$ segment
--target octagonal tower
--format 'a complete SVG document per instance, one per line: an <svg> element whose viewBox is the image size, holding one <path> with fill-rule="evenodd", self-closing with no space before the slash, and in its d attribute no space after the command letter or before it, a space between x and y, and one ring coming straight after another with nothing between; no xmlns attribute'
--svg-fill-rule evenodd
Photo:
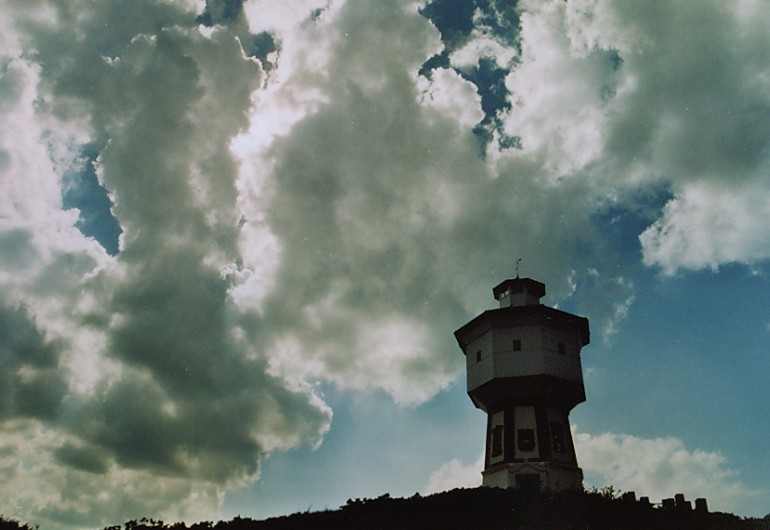
<svg viewBox="0 0 770 530"><path fill-rule="evenodd" d="M585 399L580 356L581 348L589 343L589 326L586 318L541 305L539 299L545 295L545 285L529 278L517 278L504 281L493 289L494 296L499 302L500 308L486 311L456 331L455 336L466 357L468 394L477 408L484 410L488 415L483 485L496 487L556 491L581 489L583 474L577 463L568 417L571 410Z"/></svg>

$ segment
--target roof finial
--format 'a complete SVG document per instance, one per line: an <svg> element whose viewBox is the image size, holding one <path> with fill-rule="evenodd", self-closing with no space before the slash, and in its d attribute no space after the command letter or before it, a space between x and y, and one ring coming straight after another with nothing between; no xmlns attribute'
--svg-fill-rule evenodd
<svg viewBox="0 0 770 530"><path fill-rule="evenodd" d="M518 258L516 261L515 265L516 279L519 279L519 265L522 260L522 258Z"/></svg>

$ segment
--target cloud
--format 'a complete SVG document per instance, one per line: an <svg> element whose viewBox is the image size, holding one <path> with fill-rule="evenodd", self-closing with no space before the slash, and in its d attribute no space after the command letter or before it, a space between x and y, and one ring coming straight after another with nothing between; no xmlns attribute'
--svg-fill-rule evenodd
<svg viewBox="0 0 770 530"><path fill-rule="evenodd" d="M741 483L738 473L728 467L726 458L721 453L687 449L681 440L671 437L648 439L625 434L606 433L595 435L575 431L574 438L579 462L586 476L585 483L598 487L611 486L623 491L634 491L639 495L649 496L653 499L671 498L675 493L683 493L689 498L703 497L708 499L710 507L722 511L728 511L737 506L744 496L754 494Z"/></svg>
<svg viewBox="0 0 770 530"><path fill-rule="evenodd" d="M674 195L657 220L639 237L646 265L659 265L667 275L679 269L698 269L732 262L753 263L767 258L767 238L761 228L767 207L758 197L766 196L769 148L762 124L770 112L766 78L757 50L767 45L767 35L753 21L768 15L767 5L752 1L730 10L725 6L701 11L688 4L675 6L664 15L656 6L635 6L619 2L571 2L573 15L585 10L573 32L580 35L585 48L614 46L621 57L620 80L608 115L607 156L622 155L630 169L626 175L643 175L647 182L659 177L668 183Z"/></svg>
<svg viewBox="0 0 770 530"><path fill-rule="evenodd" d="M485 116L469 82L447 69L434 69L430 80L416 76L424 59L434 53L438 44L431 23L398 6L381 6L363 16L361 5L345 4L331 18L319 20L303 36L314 41L316 57L311 72L323 66L323 75L288 68L277 81L282 89L264 95L277 105L258 105L250 131L238 142L240 155L264 164L243 162L270 200L250 199L244 210L248 224L255 216L280 244L281 262L271 271L279 288L263 299L267 326L275 336L270 356L272 367L286 378L331 380L344 389L381 389L403 404L427 400L459 374L462 367L447 353L455 348L450 335L439 330L452 329L469 314L486 306L489 287L510 271L517 255L531 257L528 265L558 294L567 291L568 260L584 279L589 274L580 251L593 247L601 253L599 238L581 211L594 194L579 183L556 188L538 180L544 172L525 158L509 158L495 167L479 157L478 141L469 125ZM246 139L264 142L268 108L281 108L288 92L295 101L310 102L299 117L283 115L287 123L295 120L290 133L274 130L271 143L248 152ZM298 65L287 51L306 47L284 41L282 64ZM462 112L446 112L450 106L462 106ZM327 23L329 31L319 34L317 27Z"/></svg>
<svg viewBox="0 0 770 530"><path fill-rule="evenodd" d="M441 143L460 133L456 123L435 111L425 114L418 102L416 70L436 41L430 23L395 6L381 7L365 15L350 3L329 23L338 28L332 34L348 34L349 41L336 40L318 47L329 50L324 79L288 76L286 84L299 100L310 100L320 88L328 101L295 125L290 136L276 139L269 151L272 166L261 168L261 176L271 187L271 202L266 205L268 226L281 245L282 261L275 281L291 289L276 290L265 304L269 327L286 347L276 347L270 361L284 373L298 375L312 368L311 376L328 378L347 388L382 388L400 402L428 399L455 377L457 368L435 348L427 314L431 296L419 284L425 274L422 264L437 248L436 236L450 224L457 191L426 163L425 153L436 150L430 159L440 159L448 149ZM452 161L464 165L468 148L460 146L463 152L452 155ZM426 169L434 174L435 190L421 173ZM374 60L381 65L376 71L366 66ZM391 376L380 377L384 367Z"/></svg>
<svg viewBox="0 0 770 530"><path fill-rule="evenodd" d="M666 205L662 217L639 236L644 252L645 263L660 266L665 273L672 274L681 268L698 269L708 267L715 269L721 264L734 262L753 263L770 258L770 239L764 226L757 221L770 213L770 191L764 183L750 183L737 190L718 183L696 182L686 184L680 193Z"/></svg>
<svg viewBox="0 0 770 530"><path fill-rule="evenodd" d="M432 473L424 490L425 494L431 494L458 488L471 488L481 486L481 472L484 466L484 453L473 464L465 465L457 459L453 459L444 464Z"/></svg>
<svg viewBox="0 0 770 530"><path fill-rule="evenodd" d="M54 417L66 391L66 381L57 368L58 360L56 345L46 340L23 307L13 308L0 304L0 352L2 352L3 370L0 378L2 389L0 393L0 421L18 418L30 418L49 419Z"/></svg>
<svg viewBox="0 0 770 530"><path fill-rule="evenodd" d="M259 63L246 58L238 40L223 27L199 32L192 13L178 4L140 2L126 16L116 3L90 4L16 10L19 41L35 49L24 58L4 57L2 113L13 127L2 134L4 198L0 206L1 279L4 291L0 325L16 332L4 334L0 354L6 370L0 413L4 435L16 433L33 448L35 472L26 489L8 488L4 496L14 513L54 526L92 526L156 512L178 517L215 511L226 488L256 480L260 458L269 451L317 442L328 428L332 413L308 385L291 387L267 372L267 362L243 329L253 327L257 314L237 308L230 293L237 285L240 257L235 181L237 166L229 149L229 140L245 127L252 94L263 78ZM104 145L95 162L98 181L108 191L121 232L118 255L112 257L77 229L78 211L62 209L61 178L86 144ZM8 484L20 485L25 469L8 463ZM54 52L64 45L70 51L65 56Z"/></svg>
<svg viewBox="0 0 770 530"><path fill-rule="evenodd" d="M224 489L212 483L180 478L156 476L151 477L140 471L110 467L105 470L106 461L98 449L83 446L74 439L66 438L62 446L62 432L25 421L3 423L3 450L0 454L0 465L4 478L0 491L4 501L4 514L35 521L50 528L95 528L116 524L116 518L136 519L151 513L158 517L203 520L213 512L221 502ZM68 459L68 465L64 466L54 460L55 457Z"/></svg>
<svg viewBox="0 0 770 530"><path fill-rule="evenodd" d="M480 104L480 99L473 84L464 80L457 73L452 70L441 68L432 71L429 79L422 77L418 80L419 85L423 92L423 102L437 110L442 114L453 112L458 122L467 127L472 127L481 121L484 117Z"/></svg>
<svg viewBox="0 0 770 530"><path fill-rule="evenodd" d="M688 5L660 7L608 1L576 1L561 5L555 2L521 4L521 64L509 72L506 83L513 104L504 119L506 133L522 138L522 150L510 153L511 157L540 159L547 179L578 179L589 191L605 190L605 196L585 194L587 200L621 205L633 199L629 195L664 184L673 195L660 216L639 236L644 262L670 275L679 269L698 269L732 262L755 263L767 258L767 239L762 227L767 207L759 197L766 196L769 148L762 124L770 110L766 80L757 51L767 45L767 35L753 21L768 15L766 5L751 1L733 9L721 7L704 10Z"/></svg>
<svg viewBox="0 0 770 530"><path fill-rule="evenodd" d="M506 133L522 138L522 150L514 154L518 158L530 158L542 162L546 179L564 178L576 173L605 152L606 98L618 83L617 56L609 49L593 49L589 54L576 53L569 38L564 7L552 1L540 4L527 3L521 16L521 64L511 70L505 80L513 105L503 118Z"/></svg>

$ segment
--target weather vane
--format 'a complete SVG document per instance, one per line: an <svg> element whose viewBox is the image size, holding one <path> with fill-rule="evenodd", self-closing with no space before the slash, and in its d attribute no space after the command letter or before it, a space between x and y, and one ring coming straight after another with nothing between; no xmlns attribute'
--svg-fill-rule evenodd
<svg viewBox="0 0 770 530"><path fill-rule="evenodd" d="M516 277L518 280L519 276L519 265L522 260L522 258L518 258L516 261L515 266Z"/></svg>

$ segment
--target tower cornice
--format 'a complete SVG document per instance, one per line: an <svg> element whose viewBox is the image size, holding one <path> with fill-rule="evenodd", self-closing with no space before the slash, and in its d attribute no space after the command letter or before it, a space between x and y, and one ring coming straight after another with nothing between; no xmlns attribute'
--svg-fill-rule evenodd
<svg viewBox="0 0 770 530"><path fill-rule="evenodd" d="M541 325L553 329L568 331L577 334L583 347L590 343L590 330L587 318L542 305L526 305L487 310L457 330L454 335L464 353L468 344L473 340L491 329L512 328L533 325Z"/></svg>

